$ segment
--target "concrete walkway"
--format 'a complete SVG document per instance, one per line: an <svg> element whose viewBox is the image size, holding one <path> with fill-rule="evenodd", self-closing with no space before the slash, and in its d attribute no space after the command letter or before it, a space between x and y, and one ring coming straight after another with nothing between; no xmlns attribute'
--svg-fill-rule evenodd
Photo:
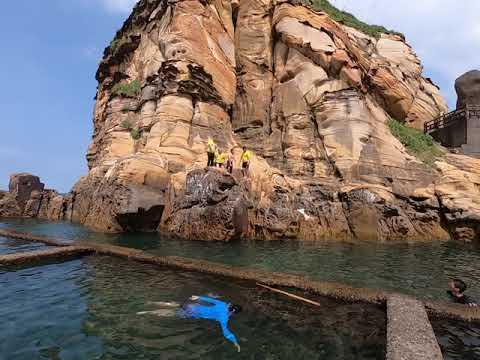
<svg viewBox="0 0 480 360"><path fill-rule="evenodd" d="M423 304L418 300L408 297L400 295L392 295L387 298L387 360L444 360L434 333Z"/></svg>
<svg viewBox="0 0 480 360"><path fill-rule="evenodd" d="M79 257L93 253L92 249L79 246L63 246L46 250L42 250L29 252L23 252L4 255L0 255L0 265L6 266L13 265L22 265L38 263L57 259L61 259L63 261L73 258Z"/></svg>

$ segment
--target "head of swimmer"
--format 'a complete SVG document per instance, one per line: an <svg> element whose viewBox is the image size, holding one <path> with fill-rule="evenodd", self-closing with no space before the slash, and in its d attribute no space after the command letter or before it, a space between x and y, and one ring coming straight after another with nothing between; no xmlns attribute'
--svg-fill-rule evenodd
<svg viewBox="0 0 480 360"><path fill-rule="evenodd" d="M453 279L449 281L449 287L453 294L457 296L460 296L466 291L467 287L466 283L462 280L458 279Z"/></svg>
<svg viewBox="0 0 480 360"><path fill-rule="evenodd" d="M229 304L228 308L229 312L232 316L234 314L238 314L242 311L242 307L239 305L233 304Z"/></svg>

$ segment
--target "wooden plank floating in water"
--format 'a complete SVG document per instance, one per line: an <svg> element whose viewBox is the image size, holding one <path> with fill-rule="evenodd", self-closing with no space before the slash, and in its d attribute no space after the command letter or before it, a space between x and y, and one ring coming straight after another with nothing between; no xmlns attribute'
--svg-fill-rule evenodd
<svg viewBox="0 0 480 360"><path fill-rule="evenodd" d="M362 302L385 305L387 298L396 294L364 288L355 288L344 284L311 280L303 276L238 267L201 260L172 256L161 257L152 255L140 250L110 245L104 245L85 242L75 242L70 244L86 248L97 254L124 258L140 262L215 275L256 282L271 286L296 288L314 294L348 302ZM435 316L458 320L480 322L480 308L472 308L461 305L442 302L423 301L428 313ZM43 242L50 245L59 246L68 246L69 244L61 240L0 229L0 236Z"/></svg>
<svg viewBox="0 0 480 360"><path fill-rule="evenodd" d="M63 246L51 249L28 252L9 254L0 256L0 265L6 266L13 265L21 265L38 263L55 259L60 259L64 260L79 257L90 254L94 251L92 249L79 246Z"/></svg>
<svg viewBox="0 0 480 360"><path fill-rule="evenodd" d="M260 284L262 283L257 283L256 285L267 289L273 292L279 293L294 299L297 300L317 306L321 306L320 303L305 298L288 292L270 287L266 285Z"/></svg>
<svg viewBox="0 0 480 360"><path fill-rule="evenodd" d="M442 360L443 357L432 327L427 316L425 309L422 303L416 299L401 295L392 295L387 300L387 360Z"/></svg>

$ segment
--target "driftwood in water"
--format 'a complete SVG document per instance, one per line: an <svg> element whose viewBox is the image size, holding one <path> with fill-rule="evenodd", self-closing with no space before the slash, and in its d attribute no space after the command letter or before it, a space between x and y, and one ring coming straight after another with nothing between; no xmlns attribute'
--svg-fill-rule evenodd
<svg viewBox="0 0 480 360"><path fill-rule="evenodd" d="M285 295L288 297L301 301L317 306L321 306L320 303L313 301L297 295L281 290L273 288L269 286L261 284L262 283L257 283L256 285L267 289L271 291Z"/></svg>

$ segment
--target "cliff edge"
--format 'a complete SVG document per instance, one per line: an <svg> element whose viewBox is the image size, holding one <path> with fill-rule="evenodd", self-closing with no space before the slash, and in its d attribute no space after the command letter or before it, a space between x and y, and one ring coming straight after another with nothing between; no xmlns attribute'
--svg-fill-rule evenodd
<svg viewBox="0 0 480 360"><path fill-rule="evenodd" d="M165 231L187 238L227 241L242 237L265 239L293 238L306 240L363 238L374 240L477 239L480 232L480 160L449 153L432 164L426 164L405 148L388 126L392 118L412 128L423 129L424 123L447 111L446 103L431 80L422 77L421 62L401 35L386 33L369 34L336 21L329 14L301 4L286 1L254 0L231 1L223 0L141 0L105 52L97 73L98 86L94 116L94 134L87 156L89 171L63 199L62 210L53 216L81 223L101 231ZM243 144L254 151L249 179L244 179L236 172L232 175L218 169L206 169L206 142L211 136L224 151L234 150L237 166Z"/></svg>

